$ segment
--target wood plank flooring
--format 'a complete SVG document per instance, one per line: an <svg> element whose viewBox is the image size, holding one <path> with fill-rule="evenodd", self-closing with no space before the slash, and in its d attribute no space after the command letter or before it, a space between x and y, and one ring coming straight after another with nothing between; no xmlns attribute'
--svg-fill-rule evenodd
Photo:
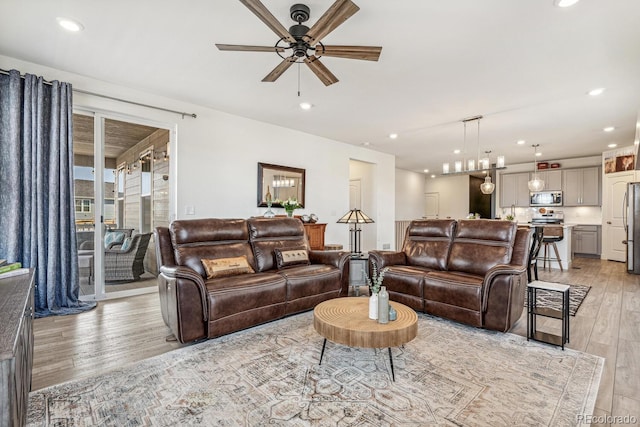
<svg viewBox="0 0 640 427"><path fill-rule="evenodd" d="M171 333L162 320L157 293L101 302L92 311L76 315L35 319L34 324L35 344L32 389L36 390L78 378L88 377L181 347L179 343L164 340ZM594 415L603 416L634 416L640 424L640 276L627 274L623 263L584 258L575 258L572 269L564 272L557 270L540 270L540 280L571 284L582 284L593 286L576 315L570 319L571 339L568 347L606 358ZM540 319L538 327L554 333L560 325L555 319ZM526 337L526 316L525 311L511 332Z"/></svg>

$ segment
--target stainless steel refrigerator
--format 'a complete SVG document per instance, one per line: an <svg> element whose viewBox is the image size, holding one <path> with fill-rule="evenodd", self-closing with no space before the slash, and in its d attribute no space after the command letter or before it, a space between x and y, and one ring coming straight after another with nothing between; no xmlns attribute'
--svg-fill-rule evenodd
<svg viewBox="0 0 640 427"><path fill-rule="evenodd" d="M623 212L623 221L626 233L627 261L627 269L628 273L636 274L640 274L640 182L631 182L627 184L627 190L625 196L625 200L626 206Z"/></svg>

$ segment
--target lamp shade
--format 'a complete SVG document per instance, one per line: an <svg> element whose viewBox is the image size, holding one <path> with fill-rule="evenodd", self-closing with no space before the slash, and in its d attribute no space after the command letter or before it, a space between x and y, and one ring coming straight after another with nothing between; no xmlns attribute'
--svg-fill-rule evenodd
<svg viewBox="0 0 640 427"><path fill-rule="evenodd" d="M491 176L487 175L484 182L480 186L481 192L484 194L492 194L495 188L495 184L491 182Z"/></svg>
<svg viewBox="0 0 640 427"><path fill-rule="evenodd" d="M350 210L337 221L337 223L352 223L356 224L369 223L374 223L374 221L363 212L359 209L353 209Z"/></svg>

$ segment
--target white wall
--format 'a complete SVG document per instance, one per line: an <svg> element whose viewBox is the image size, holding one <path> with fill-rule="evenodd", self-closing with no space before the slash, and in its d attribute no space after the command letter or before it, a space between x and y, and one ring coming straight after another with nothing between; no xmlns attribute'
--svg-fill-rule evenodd
<svg viewBox="0 0 640 427"><path fill-rule="evenodd" d="M426 178L425 183L425 191L430 192L439 193L439 218L446 218L461 219L466 217L469 213L469 175L452 175L450 176L439 176L435 178Z"/></svg>
<svg viewBox="0 0 640 427"><path fill-rule="evenodd" d="M350 180L359 180L361 184L361 204L360 209L375 221L374 223L361 225L361 251L366 252L377 248L377 233L375 224L377 223L378 202L375 190L376 185L375 178L375 173L376 165L369 163L355 160L351 160L349 172L350 176ZM345 231L352 226L343 225ZM355 207L350 204L350 208ZM345 211L341 215L347 212Z"/></svg>
<svg viewBox="0 0 640 427"><path fill-rule="evenodd" d="M306 169L306 207L295 213L317 213L320 222L327 222L326 243L342 243L348 249L348 232L343 225L335 223L340 216L349 209L349 160L353 159L376 164L374 173L376 186L374 193L376 200L395 200L395 158L390 155L269 124L236 116L211 109L159 96L0 55L0 68L7 70L12 69L43 76L46 80L58 80L72 83L75 88L165 108L198 114L196 119L148 108L74 92L74 105L90 109L102 110L139 118L144 122L171 129L172 144L170 181L172 196L171 206L172 218L231 217L243 218L263 214L266 208L257 208L257 162L264 162ZM381 250L383 244L393 242L394 232L395 207L393 203L378 203L376 214L376 247ZM194 208L195 215L185 215L187 206Z"/></svg>
<svg viewBox="0 0 640 427"><path fill-rule="evenodd" d="M396 169L395 192L395 200L396 220L410 220L422 218L425 214L425 174L400 169Z"/></svg>

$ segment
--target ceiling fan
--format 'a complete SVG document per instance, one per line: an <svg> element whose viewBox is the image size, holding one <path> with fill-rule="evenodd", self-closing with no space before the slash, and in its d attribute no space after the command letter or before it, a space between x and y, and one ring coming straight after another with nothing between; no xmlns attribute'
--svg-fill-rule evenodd
<svg viewBox="0 0 640 427"><path fill-rule="evenodd" d="M377 61L383 47L363 46L347 46L325 45L320 41L360 9L350 0L337 0L320 18L311 28L301 24L310 18L310 8L303 4L294 4L290 9L290 17L298 23L290 27L288 31L269 11L260 0L239 0L243 4L264 22L280 38L273 47L265 46L215 44L219 50L228 51L276 52L283 60L261 81L266 82L274 82L294 63L303 61L320 80L327 86L339 81L318 58L322 56L364 60Z"/></svg>

